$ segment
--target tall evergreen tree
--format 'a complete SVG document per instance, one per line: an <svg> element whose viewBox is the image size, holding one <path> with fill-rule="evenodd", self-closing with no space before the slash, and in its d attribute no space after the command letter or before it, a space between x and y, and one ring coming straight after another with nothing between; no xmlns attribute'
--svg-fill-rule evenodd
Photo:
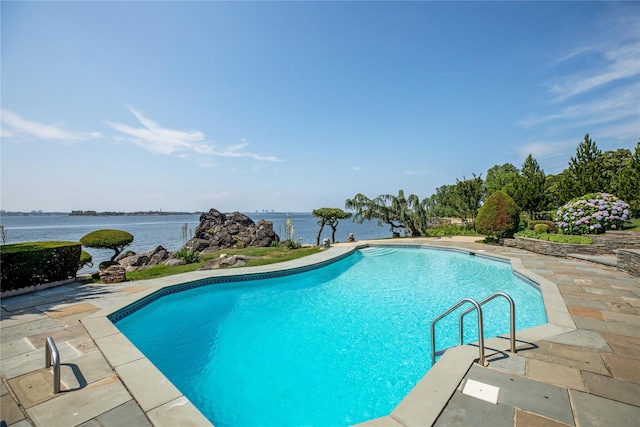
<svg viewBox="0 0 640 427"><path fill-rule="evenodd" d="M527 211L531 218L535 219L538 213L545 210L547 206L546 181L546 177L544 172L540 167L536 159L529 153L522 166L521 171L515 182L514 200L522 210Z"/></svg>
<svg viewBox="0 0 640 427"><path fill-rule="evenodd" d="M563 178L559 184L559 193L564 202L576 197L595 192L602 192L606 190L605 176L603 170L603 156L602 151L598 149L596 142L590 139L588 132L577 148L575 157L571 157L568 168L565 171Z"/></svg>
<svg viewBox="0 0 640 427"><path fill-rule="evenodd" d="M640 140L636 145L634 152L628 166L622 170L619 177L618 190L618 194L615 195L630 204L634 212L634 216L640 215Z"/></svg>

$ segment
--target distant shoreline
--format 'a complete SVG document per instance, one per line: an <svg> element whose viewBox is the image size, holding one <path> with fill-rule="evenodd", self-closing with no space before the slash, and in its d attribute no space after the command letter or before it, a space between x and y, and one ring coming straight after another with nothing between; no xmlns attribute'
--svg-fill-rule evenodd
<svg viewBox="0 0 640 427"><path fill-rule="evenodd" d="M107 212L87 211L57 212L31 211L32 212L8 211L0 210L0 216L14 217L17 216L66 216L89 217L125 216L182 216L201 215L205 212L180 212L158 211L117 212L105 211ZM279 215L290 214L286 212L264 211L262 212L257 211L253 212L240 212L249 215ZM304 213L309 213L307 212L290 212L291 214ZM225 214L229 214L231 212L225 212Z"/></svg>
<svg viewBox="0 0 640 427"><path fill-rule="evenodd" d="M176 212L154 211L123 212L107 212L85 211L59 212L44 212L40 211L34 212L13 212L1 211L0 216L86 216L90 217L111 216L170 216L193 215L201 215L203 212Z"/></svg>

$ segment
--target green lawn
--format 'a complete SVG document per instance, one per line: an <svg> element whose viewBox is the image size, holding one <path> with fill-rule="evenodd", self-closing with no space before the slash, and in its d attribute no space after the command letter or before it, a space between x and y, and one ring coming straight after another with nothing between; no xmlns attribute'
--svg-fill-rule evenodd
<svg viewBox="0 0 640 427"><path fill-rule="evenodd" d="M287 261L303 257L317 253L322 250L318 247L314 246L295 249L289 249L280 247L258 248L230 249L208 253L203 255L200 262L172 267L164 265L157 265L147 269L130 272L127 273L127 280L144 280L168 276L197 270L203 266L208 261L217 258L223 253L229 255L240 254L254 257L246 261L245 267L265 265Z"/></svg>

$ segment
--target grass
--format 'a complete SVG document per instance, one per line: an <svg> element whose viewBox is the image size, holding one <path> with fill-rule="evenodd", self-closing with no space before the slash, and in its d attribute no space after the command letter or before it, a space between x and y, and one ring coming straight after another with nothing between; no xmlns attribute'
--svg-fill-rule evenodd
<svg viewBox="0 0 640 427"><path fill-rule="evenodd" d="M161 264L145 269L127 273L127 280L144 280L168 276L197 270L203 267L206 262L219 257L221 254L234 255L244 255L253 257L245 262L245 267L268 265L300 258L320 252L320 247L305 247L298 249L289 249L280 247L258 248L230 249L203 254L200 262L178 266L169 266Z"/></svg>
<svg viewBox="0 0 640 427"><path fill-rule="evenodd" d="M533 230L524 230L513 235L517 237L517 236L535 239L553 242L557 243L578 244L592 244L593 240L587 237L572 235L555 234L545 233L536 234Z"/></svg>
<svg viewBox="0 0 640 427"><path fill-rule="evenodd" d="M640 218L634 218L630 220L631 225L629 227L625 227L624 230L627 231L640 232Z"/></svg>

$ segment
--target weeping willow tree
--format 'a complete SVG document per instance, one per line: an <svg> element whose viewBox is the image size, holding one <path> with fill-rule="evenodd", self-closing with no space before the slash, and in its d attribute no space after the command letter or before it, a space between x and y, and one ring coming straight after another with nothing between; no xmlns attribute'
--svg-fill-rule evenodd
<svg viewBox="0 0 640 427"><path fill-rule="evenodd" d="M355 211L353 219L356 222L361 223L366 220L377 220L379 226L386 224L390 226L390 230L394 236L399 236L401 231L405 231L405 234L412 237L417 237L421 235L421 231L427 227L429 221L430 203L430 199L420 200L418 196L412 194L405 198L403 189L399 191L397 196L387 194L383 194L371 199L361 193L357 194L351 199L345 200L345 209Z"/></svg>

